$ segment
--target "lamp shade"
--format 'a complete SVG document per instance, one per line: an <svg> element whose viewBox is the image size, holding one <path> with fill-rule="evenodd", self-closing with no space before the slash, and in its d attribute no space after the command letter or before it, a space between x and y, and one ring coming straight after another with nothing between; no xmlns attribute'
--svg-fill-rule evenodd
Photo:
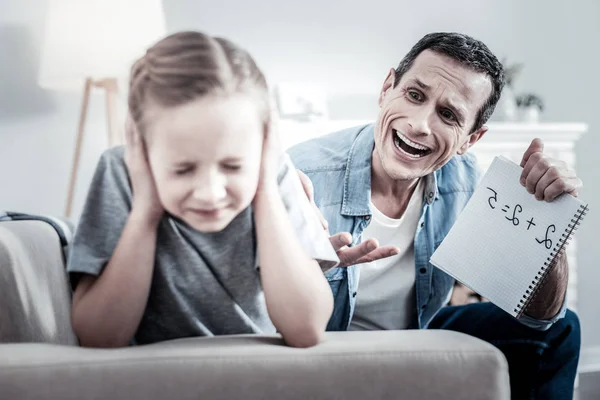
<svg viewBox="0 0 600 400"><path fill-rule="evenodd" d="M161 0L49 0L49 4L38 81L42 88L65 90L80 90L88 76L93 79L120 78L127 76L134 61L144 53L146 49L165 35L166 30Z"/></svg>

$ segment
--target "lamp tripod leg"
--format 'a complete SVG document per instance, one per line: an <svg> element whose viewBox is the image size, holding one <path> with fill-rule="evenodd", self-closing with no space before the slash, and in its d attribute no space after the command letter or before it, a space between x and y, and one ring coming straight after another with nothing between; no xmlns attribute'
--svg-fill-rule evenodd
<svg viewBox="0 0 600 400"><path fill-rule="evenodd" d="M71 216L74 194L78 172L85 124L88 108L90 95L93 82L91 78L87 78L85 82L82 104L74 152L69 183L66 205L64 214L66 218Z"/></svg>

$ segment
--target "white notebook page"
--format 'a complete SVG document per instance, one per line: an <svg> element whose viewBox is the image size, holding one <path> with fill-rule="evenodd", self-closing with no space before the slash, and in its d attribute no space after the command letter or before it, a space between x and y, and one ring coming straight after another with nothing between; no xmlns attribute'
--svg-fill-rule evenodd
<svg viewBox="0 0 600 400"><path fill-rule="evenodd" d="M561 237L584 203L568 194L563 195L550 203L537 200L519 183L522 167L503 157L496 157L467 205L445 239L432 256L431 263L512 315L518 315L515 309L554 249L559 247Z"/></svg>

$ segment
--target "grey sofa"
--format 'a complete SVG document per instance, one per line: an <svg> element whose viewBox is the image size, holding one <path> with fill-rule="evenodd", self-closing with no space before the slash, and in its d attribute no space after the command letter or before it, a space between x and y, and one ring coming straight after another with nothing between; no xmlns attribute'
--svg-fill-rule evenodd
<svg viewBox="0 0 600 400"><path fill-rule="evenodd" d="M330 332L321 345L307 349L288 348L278 336L249 335L183 339L156 344L118 349L89 349L79 347L70 326L70 297L61 245L55 230L47 223L39 221L0 221L0 399L78 399L373 399L510 399L506 359L496 348L482 341L459 333L438 331Z"/></svg>

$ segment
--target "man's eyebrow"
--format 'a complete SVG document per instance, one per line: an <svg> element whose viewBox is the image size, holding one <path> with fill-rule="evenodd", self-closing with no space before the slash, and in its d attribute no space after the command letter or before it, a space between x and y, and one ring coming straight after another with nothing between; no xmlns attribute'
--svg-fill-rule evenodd
<svg viewBox="0 0 600 400"><path fill-rule="evenodd" d="M414 80L415 84L421 88L426 91L430 89L430 86L426 84L417 78L414 78Z"/></svg>
<svg viewBox="0 0 600 400"><path fill-rule="evenodd" d="M457 120L460 124L464 123L465 119L465 115L461 108L446 100L443 105L447 108L451 110L456 116ZM422 90L427 91L431 89L431 87L416 77L411 80L415 85L419 86Z"/></svg>

